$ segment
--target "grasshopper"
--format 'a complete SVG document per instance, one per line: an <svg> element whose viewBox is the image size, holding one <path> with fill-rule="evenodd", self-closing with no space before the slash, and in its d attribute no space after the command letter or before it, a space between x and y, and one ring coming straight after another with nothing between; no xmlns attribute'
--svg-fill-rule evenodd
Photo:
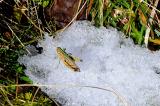
<svg viewBox="0 0 160 106"><path fill-rule="evenodd" d="M59 58L65 65L67 67L71 69L76 72L80 72L80 68L75 64L75 61L82 61L82 60L76 57L71 56L70 54L65 52L65 50L64 50L59 47L57 47L56 50L57 54Z"/></svg>

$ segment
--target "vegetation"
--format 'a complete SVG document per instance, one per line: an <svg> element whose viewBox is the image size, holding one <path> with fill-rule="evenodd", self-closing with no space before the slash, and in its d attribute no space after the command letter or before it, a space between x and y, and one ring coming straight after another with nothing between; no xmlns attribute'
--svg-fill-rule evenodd
<svg viewBox="0 0 160 106"><path fill-rule="evenodd" d="M30 87L32 86L24 87L20 87L12 86L10 85L26 84L30 84L33 82L24 74L25 67L17 62L18 57L28 52L29 53L26 47L28 45L34 45L37 50L37 52L42 53L42 48L37 47L36 44L38 40L43 39L44 32L48 32L51 36L57 29L54 20L48 20L50 21L44 19L45 9L49 7L53 1L47 0L29 0L29 2L25 2L25 0L9 0L2 0L0 3L0 105L5 106L12 105L10 106L17 105L23 105L28 106L37 105L44 106L57 105L36 87ZM159 49L160 41L160 12L157 6L159 2L158 0L142 0L144 1L136 0L87 0L87 6L89 17L88 15L88 20L94 22L97 27L103 26L107 27L108 26L112 26L125 33L127 37L132 37L135 43L141 45L145 43L148 48L154 50Z"/></svg>

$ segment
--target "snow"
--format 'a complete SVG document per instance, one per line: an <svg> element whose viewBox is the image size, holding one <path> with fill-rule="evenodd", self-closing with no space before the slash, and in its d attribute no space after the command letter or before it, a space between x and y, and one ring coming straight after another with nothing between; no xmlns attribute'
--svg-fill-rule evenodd
<svg viewBox="0 0 160 106"><path fill-rule="evenodd" d="M64 106L160 106L160 75L156 73L160 71L160 51L153 52L134 44L132 40L124 38L122 33L113 28L106 29L105 27L97 28L93 26L90 22L86 21L78 21L74 23L66 30L64 32L58 33L56 38L49 37L46 32L45 40L40 41L39 45L43 47L44 50L42 54L35 55L31 56L25 55L23 57L19 58L19 62L24 64L26 67L25 73L32 79L34 84L45 85L39 87L45 92L53 99L55 99ZM56 47L66 48L66 52L71 54L82 59L84 62L75 62L80 68L80 72L75 72L65 67L63 63L58 59L56 52Z"/></svg>

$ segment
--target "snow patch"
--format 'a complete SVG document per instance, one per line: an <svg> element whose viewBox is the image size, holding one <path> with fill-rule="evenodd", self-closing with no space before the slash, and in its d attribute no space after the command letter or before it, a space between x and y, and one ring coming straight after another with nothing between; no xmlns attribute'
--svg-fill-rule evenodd
<svg viewBox="0 0 160 106"><path fill-rule="evenodd" d="M42 90L48 94L51 98L55 99L59 102L64 106L129 106L160 106L160 76L156 73L160 71L160 51L152 52L144 48L134 45L132 40L124 38L122 33L113 28L106 29L105 27L97 28L93 26L90 22L86 21L77 21L71 25L68 29L63 32L57 34L57 37L53 39L46 34L45 40L38 42L44 49L43 53L33 56L28 56L26 55L20 58L19 57L19 62L24 64L26 67L25 73L32 79L34 84L47 85L58 85L53 87L50 86L46 87L41 87ZM82 59L84 61L75 63L80 67L80 72L74 72L64 66L62 62L60 62L56 54L56 47L60 47L65 48L67 52ZM102 89L87 87L86 86L98 87Z"/></svg>

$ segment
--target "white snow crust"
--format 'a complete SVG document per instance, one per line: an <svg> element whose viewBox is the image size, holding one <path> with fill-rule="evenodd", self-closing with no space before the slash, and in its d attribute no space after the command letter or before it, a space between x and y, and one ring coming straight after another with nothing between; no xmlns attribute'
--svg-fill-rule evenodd
<svg viewBox="0 0 160 106"><path fill-rule="evenodd" d="M160 106L160 75L156 73L160 71L160 51L153 52L146 49L147 48L140 47L134 44L132 40L124 38L122 33L113 28L106 29L105 27L97 28L87 21L76 21L66 30L64 32L58 33L56 38L49 37L46 33L45 39L39 42L39 45L43 47L44 50L42 54L31 56L25 55L19 58L19 62L24 64L26 67L25 73L30 77L34 84L47 85L58 85L56 86L40 87L43 91L47 93L51 98L55 99L64 106ZM74 56L81 58L84 61L75 63L80 67L80 72L75 72L65 67L63 63L58 59L56 52L56 47L66 48L66 52L70 53ZM96 88L86 87L84 86L100 87Z"/></svg>

